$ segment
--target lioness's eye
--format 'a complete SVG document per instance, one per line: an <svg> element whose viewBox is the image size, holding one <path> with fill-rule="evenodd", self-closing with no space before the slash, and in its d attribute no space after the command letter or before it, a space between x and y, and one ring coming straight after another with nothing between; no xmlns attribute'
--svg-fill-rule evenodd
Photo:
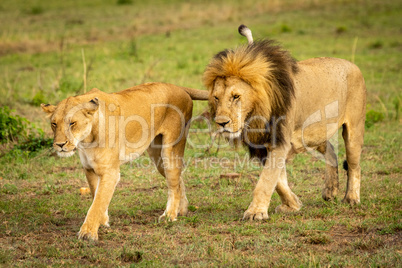
<svg viewBox="0 0 402 268"><path fill-rule="evenodd" d="M239 99L241 97L238 95L234 95L233 98L235 100Z"/></svg>
<svg viewBox="0 0 402 268"><path fill-rule="evenodd" d="M55 123L51 123L51 126L55 128L57 127L57 124Z"/></svg>
<svg viewBox="0 0 402 268"><path fill-rule="evenodd" d="M214 96L215 101L219 101L218 97Z"/></svg>
<svg viewBox="0 0 402 268"><path fill-rule="evenodd" d="M70 124L70 128L71 127L76 125L76 122L71 122Z"/></svg>

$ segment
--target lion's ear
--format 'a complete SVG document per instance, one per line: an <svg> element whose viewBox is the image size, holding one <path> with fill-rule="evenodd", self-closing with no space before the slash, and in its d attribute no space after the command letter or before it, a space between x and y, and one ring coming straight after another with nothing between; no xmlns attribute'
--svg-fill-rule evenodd
<svg viewBox="0 0 402 268"><path fill-rule="evenodd" d="M42 102L41 106L42 110L46 113L50 115L53 114L56 108L56 106L48 104L43 104Z"/></svg>
<svg viewBox="0 0 402 268"><path fill-rule="evenodd" d="M97 97L95 97L95 98L88 102L87 108L86 110L89 115L93 115L98 109L99 105L99 101Z"/></svg>

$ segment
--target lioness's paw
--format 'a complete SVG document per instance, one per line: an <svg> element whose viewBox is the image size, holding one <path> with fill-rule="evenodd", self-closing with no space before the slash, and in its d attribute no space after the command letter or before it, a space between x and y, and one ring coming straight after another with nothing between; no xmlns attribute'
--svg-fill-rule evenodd
<svg viewBox="0 0 402 268"><path fill-rule="evenodd" d="M173 214L168 213L165 211L159 218L159 222L166 221L164 220L169 221L177 221L177 213L176 216L171 215Z"/></svg>
<svg viewBox="0 0 402 268"><path fill-rule="evenodd" d="M109 217L106 213L105 215L101 221L100 220L100 224L104 226L109 228L110 226L109 221Z"/></svg>
<svg viewBox="0 0 402 268"><path fill-rule="evenodd" d="M84 240L97 241L98 239L98 235L97 230L98 229L94 230L83 225L80 230L78 234L78 238Z"/></svg>
<svg viewBox="0 0 402 268"><path fill-rule="evenodd" d="M267 211L263 211L259 212L248 209L244 214L243 216L243 220L251 220L249 221L258 220L267 220L269 218L268 215Z"/></svg>
<svg viewBox="0 0 402 268"><path fill-rule="evenodd" d="M188 211L188 206L189 202L188 202L187 198L182 198L180 202L179 209L179 213L177 213L181 216L183 216L187 215Z"/></svg>

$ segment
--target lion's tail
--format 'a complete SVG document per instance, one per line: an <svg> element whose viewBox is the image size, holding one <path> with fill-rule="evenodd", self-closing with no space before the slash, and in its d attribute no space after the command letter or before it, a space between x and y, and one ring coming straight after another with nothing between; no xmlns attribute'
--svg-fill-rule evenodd
<svg viewBox="0 0 402 268"><path fill-rule="evenodd" d="M239 26L238 30L241 35L246 37L248 41L249 46L250 45L253 44L253 39L251 30L246 26L242 24L242 25Z"/></svg>
<svg viewBox="0 0 402 268"><path fill-rule="evenodd" d="M189 88L183 87L183 88L190 96L192 100L208 100L209 92L205 90L201 90Z"/></svg>

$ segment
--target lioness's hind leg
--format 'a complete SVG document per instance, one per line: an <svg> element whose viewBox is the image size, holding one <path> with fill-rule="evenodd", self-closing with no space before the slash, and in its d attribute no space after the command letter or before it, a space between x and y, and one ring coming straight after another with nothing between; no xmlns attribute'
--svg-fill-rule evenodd
<svg viewBox="0 0 402 268"><path fill-rule="evenodd" d="M160 219L167 218L172 221L176 220L178 215L186 215L188 211L188 201L186 196L184 183L181 176L182 169L184 165L183 157L184 153L184 149L186 140L184 138L176 144L172 146L164 147L161 152L161 156L163 159L163 163L164 173L167 180L168 188L168 199L166 208L165 212L161 215Z"/></svg>
<svg viewBox="0 0 402 268"><path fill-rule="evenodd" d="M355 204L360 203L360 185L361 177L360 158L363 144L364 128L364 119L353 126L347 123L343 125L343 132L342 134L345 142L346 152L346 158L348 167L347 176L347 186L344 201L351 204Z"/></svg>
<svg viewBox="0 0 402 268"><path fill-rule="evenodd" d="M161 157L162 149L162 135L157 135L154 140L151 144L147 151L149 155L149 156L154 163L157 169L162 176L165 177L165 172L163 162L163 158Z"/></svg>
<svg viewBox="0 0 402 268"><path fill-rule="evenodd" d="M280 197L282 202L282 204L277 207L276 206L275 212L292 212L297 211L301 208L302 204L302 203L298 198L291 190L288 184L287 180L286 169L284 169L281 174L276 187L276 190Z"/></svg>
<svg viewBox="0 0 402 268"><path fill-rule="evenodd" d="M180 176L180 185L181 197L179 207L178 215L183 216L187 215L188 211L188 205L189 203L187 197L186 198L185 187L184 182L182 178Z"/></svg>
<svg viewBox="0 0 402 268"><path fill-rule="evenodd" d="M160 136L155 137L154 141L148 149L148 153L150 157L155 164L160 174L166 178L165 168L164 157L162 157L162 146L163 148L162 139L162 135L158 135ZM181 177L181 175L179 179L180 181L180 185L181 195L178 214L181 215L186 215L187 213L188 201L186 196L184 183ZM183 157L181 154L181 157L175 157L178 158L173 161L177 161L178 159ZM167 167L169 163L166 163ZM168 159L166 158L165 162ZM181 166L180 169L181 171ZM165 216L167 215L162 215Z"/></svg>
<svg viewBox="0 0 402 268"><path fill-rule="evenodd" d="M317 149L322 155L323 153L326 163L325 180L325 184L322 193L322 198L327 201L329 200L333 200L336 196L338 192L339 187L338 166L337 156L335 153L334 148L328 140L327 142L318 147Z"/></svg>

